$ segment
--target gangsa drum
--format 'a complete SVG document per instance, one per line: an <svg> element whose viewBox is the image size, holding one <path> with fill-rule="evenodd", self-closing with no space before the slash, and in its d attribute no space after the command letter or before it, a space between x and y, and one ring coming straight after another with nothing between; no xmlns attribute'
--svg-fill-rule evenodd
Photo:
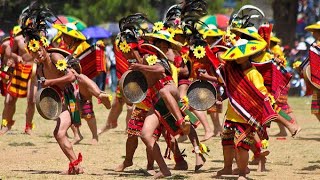
<svg viewBox="0 0 320 180"><path fill-rule="evenodd" d="M62 107L63 103L62 101L63 99L61 94L55 88L51 87L48 87L38 90L35 96L36 102L36 107L40 115L45 119L50 120L54 120L58 118L62 111Z"/></svg>
<svg viewBox="0 0 320 180"><path fill-rule="evenodd" d="M126 71L122 76L119 82L120 88L123 95L126 99L128 101L131 103L138 103L143 101L147 95L148 85L147 81L143 73L139 71L134 71L128 70L130 71Z"/></svg>
<svg viewBox="0 0 320 180"><path fill-rule="evenodd" d="M93 78L97 76L102 72L106 72L106 63L105 52L103 48L103 46L93 45L77 56L77 57L80 61L81 69L82 69L82 73L89 77L89 78Z"/></svg>
<svg viewBox="0 0 320 180"><path fill-rule="evenodd" d="M187 90L187 94L189 106L193 108L194 109L202 111L206 110L210 108L216 103L217 99L217 91L215 86L211 83L205 80L194 80L189 86Z"/></svg>

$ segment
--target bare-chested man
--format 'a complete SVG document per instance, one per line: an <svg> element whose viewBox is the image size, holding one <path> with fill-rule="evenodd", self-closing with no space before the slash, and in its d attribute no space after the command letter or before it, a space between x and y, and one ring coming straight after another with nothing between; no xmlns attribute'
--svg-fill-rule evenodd
<svg viewBox="0 0 320 180"><path fill-rule="evenodd" d="M14 67L15 69L13 73L10 81L7 87L7 93L5 97L3 113L2 114L2 121L0 135L4 134L11 129L14 123L13 116L15 112L16 108L16 103L18 98L27 97L26 122L25 133L31 135L32 133L33 122L32 121L34 114L35 108L34 95L37 89L35 76L32 77L33 66L34 62L32 57L25 49L26 45L24 41L24 38L18 30L17 34L14 34L13 44L9 45L10 49L7 45L6 54L7 55L6 64L10 67Z"/></svg>

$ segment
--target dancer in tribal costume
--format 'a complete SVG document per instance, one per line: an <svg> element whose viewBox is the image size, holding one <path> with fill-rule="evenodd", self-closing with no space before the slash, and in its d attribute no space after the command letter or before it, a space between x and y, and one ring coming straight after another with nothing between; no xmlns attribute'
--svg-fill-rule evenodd
<svg viewBox="0 0 320 180"><path fill-rule="evenodd" d="M112 103L110 111L105 124L102 128L98 130L98 135L100 135L110 129L115 129L118 125L118 119L123 109L123 107L126 103L127 109L126 107L127 112L126 117L126 122L127 124L131 116L133 110L132 106L125 102L123 95L120 89L119 80L118 83L116 90L116 94ZM117 78L121 79L122 75L128 70L129 64L127 60L123 55L121 51L118 46L119 42L119 37L118 35L114 43L114 51L116 60L116 64Z"/></svg>
<svg viewBox="0 0 320 180"><path fill-rule="evenodd" d="M34 126L33 119L35 109L35 105L34 96L37 89L36 86L36 77L32 75L36 70L33 59L28 53L25 49L25 40L21 33L21 29L19 26L15 26L12 33L12 37L10 37L9 43L5 49L5 53L4 60L7 66L14 69L10 76L11 76L9 82L8 81L5 88L6 93L5 97L4 106L2 114L2 121L0 135L4 134L10 130L14 124L13 117L15 113L17 99L27 97L26 121L25 129L25 133L31 135Z"/></svg>
<svg viewBox="0 0 320 180"><path fill-rule="evenodd" d="M210 46L213 52L217 56L218 56L224 52L227 48L224 44L222 38L222 37L225 33L225 32L219 29L213 24L206 24L206 26L204 25L200 26L203 28L198 31L203 35L203 38ZM222 131L222 126L219 119L219 114L222 113L222 102L218 101L214 106L207 110L207 112L210 116L212 120L214 128L213 132L213 136L219 136ZM222 84L217 81L214 81L217 90L218 96L217 100L221 98L221 88L223 88L223 84ZM206 76L207 72L203 72L199 74L200 78L202 76Z"/></svg>
<svg viewBox="0 0 320 180"><path fill-rule="evenodd" d="M319 63L319 59L320 45L320 21L319 21L316 23L308 26L304 29L312 33L313 37L315 38L315 42L311 45L309 52L309 56L308 61L310 65L311 72L313 68L317 71ZM320 122L320 92L319 87L320 87L318 82L311 82L314 81L314 80L311 75L311 79L305 78L306 80L312 84L313 90L311 106L311 113L315 115ZM300 69L307 68L305 67L301 67ZM305 66L306 62L303 62L304 66Z"/></svg>
<svg viewBox="0 0 320 180"><path fill-rule="evenodd" d="M63 109L57 120L56 118L57 123L53 134L61 149L68 159L70 161L68 170L61 174L80 174L84 172L80 165L82 158L81 154L77 157L74 152L71 144L66 135L69 128L72 124L80 125L81 121L76 99L77 95L77 86L75 83L77 77L76 76L71 69L67 68L67 65L63 55L59 53L48 53L46 50L49 44L45 37L46 28L46 22L51 20L47 17L54 15L43 6L33 2L29 7L21 16L21 27L26 40L26 47L31 55L36 61L39 66L37 73L40 78L39 82L43 88L49 86L54 88L64 97L65 101L63 104Z"/></svg>
<svg viewBox="0 0 320 180"><path fill-rule="evenodd" d="M92 95L99 99L106 108L109 109L111 108L111 97L107 94L99 89L95 82L90 79L85 75L78 70L77 70L79 74L77 76L77 80L79 84L80 93L81 99L81 117L86 120L92 134L92 139L91 144L96 145L98 142L98 135L97 130L96 119L94 114L92 100ZM54 24L53 27L59 30L58 36L61 36L60 47L65 49L70 52L71 52L72 56L77 57L84 51L91 46L86 42L86 38L81 32L77 30L76 26L72 23L65 24L67 25L61 24ZM84 137L81 135L79 127L72 126L73 134L74 132L74 137L73 144L78 144ZM89 86L90 88L86 88Z"/></svg>

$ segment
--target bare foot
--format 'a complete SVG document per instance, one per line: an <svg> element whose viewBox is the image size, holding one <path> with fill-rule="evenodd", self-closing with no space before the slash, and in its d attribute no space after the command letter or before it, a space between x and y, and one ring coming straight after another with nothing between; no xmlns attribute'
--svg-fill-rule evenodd
<svg viewBox="0 0 320 180"><path fill-rule="evenodd" d="M1 131L0 130L0 135L4 135L5 134L9 131L10 131L15 122L16 121L10 120L12 121L2 120Z"/></svg>
<svg viewBox="0 0 320 180"><path fill-rule="evenodd" d="M67 170L60 173L58 174L61 175L70 175L83 174L84 172L83 168L79 166L77 167L75 167L71 170Z"/></svg>
<svg viewBox="0 0 320 180"><path fill-rule="evenodd" d="M184 160L182 161L181 161L178 163L176 163L173 169L176 170L188 170L188 163Z"/></svg>
<svg viewBox="0 0 320 180"><path fill-rule="evenodd" d="M117 166L114 170L116 172L123 172L125 168L129 167L133 165L133 164L132 160L131 162L128 162L124 161L124 162Z"/></svg>
<svg viewBox="0 0 320 180"><path fill-rule="evenodd" d="M25 129L25 134L29 135L33 135L32 129Z"/></svg>
<svg viewBox="0 0 320 180"><path fill-rule="evenodd" d="M152 176L156 175L156 171L152 169L148 170L147 169L146 173L148 176Z"/></svg>
<svg viewBox="0 0 320 180"><path fill-rule="evenodd" d="M204 134L206 135L203 137L204 138L200 140L200 142L204 142L208 140L214 136L214 133L212 132L208 132Z"/></svg>
<svg viewBox="0 0 320 180"><path fill-rule="evenodd" d="M71 141L72 145L75 145L81 143L79 142L83 140L83 136L81 134L80 136L74 137L74 138L72 142Z"/></svg>
<svg viewBox="0 0 320 180"><path fill-rule="evenodd" d="M300 126L296 125L297 126L295 130L291 133L293 138L297 136L298 133L302 130Z"/></svg>
<svg viewBox="0 0 320 180"><path fill-rule="evenodd" d="M220 177L218 176L227 175L232 175L232 168L224 168L220 170L219 170L216 175L216 176Z"/></svg>
<svg viewBox="0 0 320 180"><path fill-rule="evenodd" d="M247 178L243 176L239 176L237 180L247 180Z"/></svg>
<svg viewBox="0 0 320 180"><path fill-rule="evenodd" d="M113 129L117 127L117 122L115 123L109 123L101 129L98 129L97 133L99 134L97 135L100 135L106 132L111 129Z"/></svg>
<svg viewBox="0 0 320 180"><path fill-rule="evenodd" d="M98 143L98 138L94 138L92 139L90 144L93 145L97 145Z"/></svg>
<svg viewBox="0 0 320 180"><path fill-rule="evenodd" d="M195 172L197 172L202 166L203 168L203 166L206 161L206 160L202 154L197 154L196 152L196 159Z"/></svg>
<svg viewBox="0 0 320 180"><path fill-rule="evenodd" d="M287 132L286 131L282 132L280 131L279 133L274 135L276 137L286 137L287 136Z"/></svg>
<svg viewBox="0 0 320 180"><path fill-rule="evenodd" d="M99 95L99 99L100 99L102 104L108 109L112 108L111 107L111 104L110 95L104 92L101 92Z"/></svg>
<svg viewBox="0 0 320 180"><path fill-rule="evenodd" d="M213 133L213 137L220 136L220 135L222 132L222 128L217 128L219 129L214 129Z"/></svg>
<svg viewBox="0 0 320 180"><path fill-rule="evenodd" d="M262 172L266 171L266 166L265 168L266 160L267 160L265 156L263 156L259 158L259 164L258 165L257 172Z"/></svg>
<svg viewBox="0 0 320 180"><path fill-rule="evenodd" d="M163 173L160 171L153 176L154 179L158 179L166 177L171 176L171 172L170 171L166 173Z"/></svg>
<svg viewBox="0 0 320 180"><path fill-rule="evenodd" d="M234 168L236 169L232 170L232 174L235 175L239 175L239 169L238 168ZM247 166L246 170L246 174L249 174L250 172L250 170Z"/></svg>

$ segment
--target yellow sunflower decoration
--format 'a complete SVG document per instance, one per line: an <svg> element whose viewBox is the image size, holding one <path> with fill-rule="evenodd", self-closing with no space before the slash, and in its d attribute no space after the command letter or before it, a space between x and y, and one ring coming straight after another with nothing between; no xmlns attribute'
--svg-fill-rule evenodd
<svg viewBox="0 0 320 180"><path fill-rule="evenodd" d="M32 41L29 41L28 45L28 49L33 52L37 52L39 50L40 46L40 42L34 39L30 40Z"/></svg>
<svg viewBox="0 0 320 180"><path fill-rule="evenodd" d="M267 149L269 145L269 144L268 140L265 139L261 141L262 147L263 149Z"/></svg>
<svg viewBox="0 0 320 180"><path fill-rule="evenodd" d="M4 127L7 127L8 123L9 122L5 119L4 120L3 118L2 123L1 125Z"/></svg>
<svg viewBox="0 0 320 180"><path fill-rule="evenodd" d="M203 58L205 55L206 54L205 49L203 46L196 46L198 47L194 48L193 53L196 58L199 59Z"/></svg>
<svg viewBox="0 0 320 180"><path fill-rule="evenodd" d="M42 36L40 40L43 46L46 48L49 46L49 42L45 36Z"/></svg>
<svg viewBox="0 0 320 180"><path fill-rule="evenodd" d="M181 100L182 103L186 105L190 104L189 103L189 100L187 96L184 96Z"/></svg>
<svg viewBox="0 0 320 180"><path fill-rule="evenodd" d="M67 63L65 59L61 59L57 61L56 66L58 70L63 71L67 69Z"/></svg>
<svg viewBox="0 0 320 180"><path fill-rule="evenodd" d="M154 23L153 30L155 32L163 29L164 25L163 22L159 21L159 22Z"/></svg>
<svg viewBox="0 0 320 180"><path fill-rule="evenodd" d="M157 58L157 56L155 55L150 55L152 56L148 56L146 59L146 60L149 66L150 64L150 66L156 64Z"/></svg>
<svg viewBox="0 0 320 180"><path fill-rule="evenodd" d="M129 52L131 48L130 47L127 43L128 42L124 41L120 43L119 46L120 50L124 53L128 53Z"/></svg>
<svg viewBox="0 0 320 180"><path fill-rule="evenodd" d="M169 28L166 30L170 33L170 37L173 38L175 35L175 29L171 28Z"/></svg>

